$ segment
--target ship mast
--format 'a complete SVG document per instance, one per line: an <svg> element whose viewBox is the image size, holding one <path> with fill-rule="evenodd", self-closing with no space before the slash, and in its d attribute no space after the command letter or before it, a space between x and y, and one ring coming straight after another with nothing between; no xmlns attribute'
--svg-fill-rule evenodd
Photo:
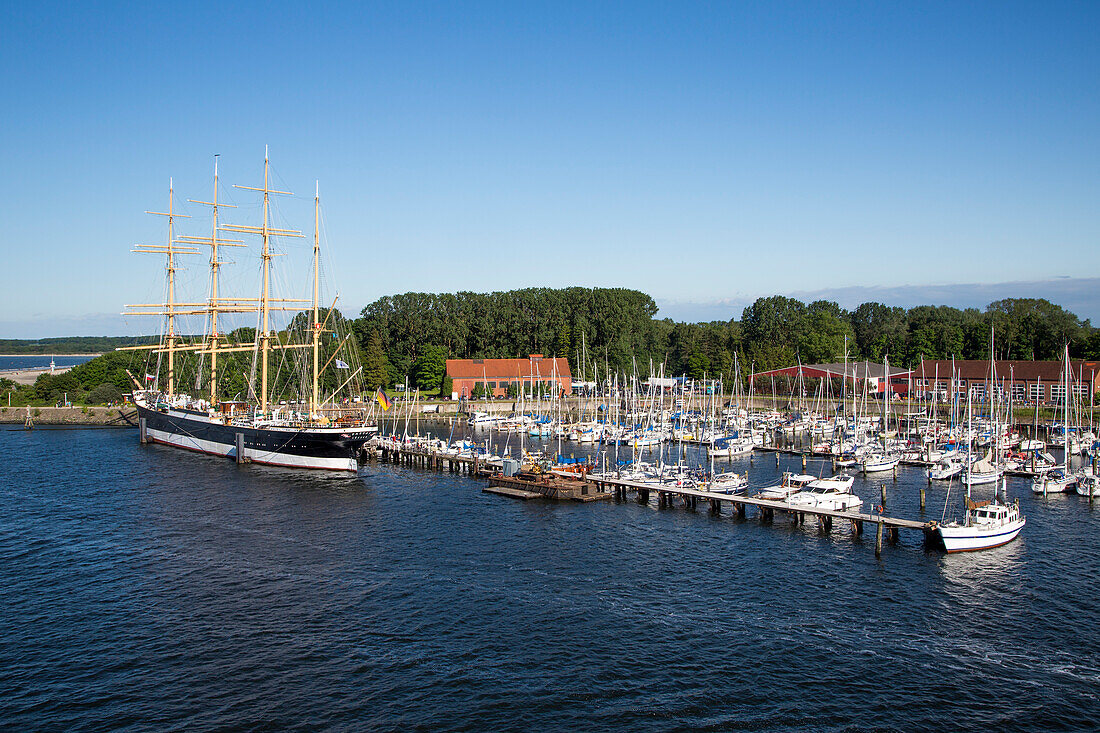
<svg viewBox="0 0 1100 733"><path fill-rule="evenodd" d="M145 211L149 214L167 217L168 222L167 243L163 245L137 245L133 251L166 255L167 287L167 297L163 314L167 317L165 343L168 359L168 368L166 396L170 401L175 392L175 383L174 360L177 335L175 329L176 304L175 299L175 281L174 277L176 270L175 255L186 253L197 253L193 248L177 247L177 241L174 236L174 221L176 217L188 218L187 215L175 214L174 209L174 185L170 177L168 212Z"/></svg>
<svg viewBox="0 0 1100 733"><path fill-rule="evenodd" d="M209 402L212 407L217 405L217 364L219 332L218 327L218 312L226 308L220 308L219 283L220 267L223 263L219 258L219 247L228 246L245 246L238 240L220 239L218 235L218 214L219 206L237 208L230 204L220 204L218 198L219 187L218 166L218 155L215 155L214 170L213 201L188 200L194 203L212 207L212 233L209 238L191 237L180 237L181 241L210 246L211 292L209 302L209 317L210 328L206 353L210 354Z"/></svg>
<svg viewBox="0 0 1100 733"><path fill-rule="evenodd" d="M270 261L275 256L271 251L271 236L302 237L301 231L277 228L270 226L270 194L292 195L291 192L270 189L270 178L268 150L265 146L264 177L264 184L262 188L234 184L235 188L263 192L263 223L260 227L240 225L225 226L222 230L256 234L260 234L262 242L263 281L260 305L262 333L259 340L261 355L261 382L260 411L266 413L268 409L268 377L269 355L272 348L271 341L270 310L292 310L288 307L272 307L271 302L301 302L294 299L272 299L270 293Z"/></svg>
<svg viewBox="0 0 1100 733"><path fill-rule="evenodd" d="M313 325L312 332L312 353L313 361L310 412L311 420L318 408L319 350L319 339L322 326L319 320L318 306L319 290L319 182L315 182L315 225L313 255L314 275L313 282L312 305Z"/></svg>

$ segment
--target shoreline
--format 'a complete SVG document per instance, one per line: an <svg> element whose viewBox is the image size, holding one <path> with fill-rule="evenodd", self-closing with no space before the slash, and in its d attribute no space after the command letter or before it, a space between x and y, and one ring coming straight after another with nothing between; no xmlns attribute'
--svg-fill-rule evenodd
<svg viewBox="0 0 1100 733"><path fill-rule="evenodd" d="M96 427L137 427L137 411L131 406L124 407L70 407L66 408L48 407L31 407L30 412L35 426L55 426L62 425ZM24 424L27 414L27 407L0 407L0 424Z"/></svg>
<svg viewBox="0 0 1100 733"><path fill-rule="evenodd" d="M0 358L16 358L44 356L57 357L85 357L83 356L95 357L102 356L104 352L67 353L39 352L31 353L5 354L0 354Z"/></svg>
<svg viewBox="0 0 1100 733"><path fill-rule="evenodd" d="M50 367L43 368L0 370L0 377L11 380L17 383L25 386L34 384L39 376L50 373ZM70 366L54 367L53 374L58 375L66 373L75 367Z"/></svg>

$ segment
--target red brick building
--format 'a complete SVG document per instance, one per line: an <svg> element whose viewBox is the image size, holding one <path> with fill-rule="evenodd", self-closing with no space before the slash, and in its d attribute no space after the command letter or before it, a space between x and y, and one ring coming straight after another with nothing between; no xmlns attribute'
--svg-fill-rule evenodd
<svg viewBox="0 0 1100 733"><path fill-rule="evenodd" d="M1011 391L1014 403L1061 403L1064 391L1061 361L999 361L995 362L996 390ZM958 393L964 397L971 390L975 399L984 398L987 383L990 377L990 362L985 360L925 360L913 370L913 388L915 392L928 394L934 392L944 398L950 393L953 372ZM1077 397L1085 400L1100 387L1100 362L1071 360L1072 391Z"/></svg>
<svg viewBox="0 0 1100 733"><path fill-rule="evenodd" d="M803 365L798 365L762 372L755 373L756 390L766 389L771 379L781 377L795 383L801 371L802 379L843 379L850 384L853 377L864 385L864 389L873 394L883 394L887 383L884 364L866 361L858 362ZM890 366L889 381L892 393L901 396L908 395L912 372L907 369L897 368Z"/></svg>
<svg viewBox="0 0 1100 733"><path fill-rule="evenodd" d="M515 385L515 392L538 393L540 384L542 393L550 393L560 390L567 394L571 393L572 377L567 358L561 357L544 357L540 354L531 354L528 358L514 359L447 359L446 364L446 374L453 381L452 398L471 397L477 384L481 384L485 393L497 397L507 397L510 386Z"/></svg>

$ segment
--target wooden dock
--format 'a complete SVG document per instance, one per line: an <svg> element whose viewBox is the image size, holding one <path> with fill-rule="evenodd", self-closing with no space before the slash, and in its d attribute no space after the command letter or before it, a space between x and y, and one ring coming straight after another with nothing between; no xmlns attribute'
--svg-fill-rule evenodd
<svg viewBox="0 0 1100 733"><path fill-rule="evenodd" d="M918 521L856 511L836 510L803 506L793 506L783 501L765 499L735 494L729 494L698 489L656 485L600 476L589 476L588 480L600 486L604 490L613 493L617 499L626 500L628 492L635 492L639 500L648 502L650 493L657 493L658 508L672 507L675 498L679 498L685 506L694 509L700 500L709 503L712 512L719 513L723 503L731 504L736 517L745 518L749 506L758 510L761 521L771 523L777 514L790 516L796 524L804 524L806 517L816 517L824 530L830 531L835 519L849 521L854 538L862 536L864 524L868 523L876 526L876 555L880 554L884 537L892 544L897 542L900 530L921 530L929 540L934 536L935 523Z"/></svg>
<svg viewBox="0 0 1100 733"><path fill-rule="evenodd" d="M480 461L477 457L463 456L432 449L426 446L408 445L386 440L373 440L363 445L360 456L367 460L380 460L384 462L432 470L456 473L465 473L472 476L487 476L501 469L500 461L492 462Z"/></svg>
<svg viewBox="0 0 1100 733"><path fill-rule="evenodd" d="M824 531L831 531L835 520L848 521L853 537L862 537L865 524L874 525L876 532L875 553L880 556L884 540L892 544L898 543L900 530L918 530L924 533L926 540L935 541L935 523L892 517L882 514L794 505L781 501L743 495L708 491L703 489L643 483L602 475L582 475L575 479L554 474L524 472L508 478L501 473L500 461L486 462L474 457L456 455L422 446L378 440L366 444L363 449L364 458L431 470L461 473L488 480L484 492L525 500L537 498L586 502L612 498L625 501L632 491L639 501L648 503L651 493L657 493L657 508L672 508L678 499L684 506L694 510L700 501L707 503L714 514L721 513L723 503L730 505L735 516L745 520L748 508L753 508L763 523L772 523L777 515L789 517L797 525L804 524L807 517L816 518Z"/></svg>

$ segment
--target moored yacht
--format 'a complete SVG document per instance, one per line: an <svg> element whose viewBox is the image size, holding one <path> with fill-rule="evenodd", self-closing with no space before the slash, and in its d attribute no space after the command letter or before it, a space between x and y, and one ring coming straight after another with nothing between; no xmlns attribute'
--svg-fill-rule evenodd
<svg viewBox="0 0 1100 733"><path fill-rule="evenodd" d="M859 508L863 502L861 498L851 492L851 488L854 482L854 477L839 475L829 478L816 479L807 484L805 489L789 497L788 503L794 506L802 506L840 511Z"/></svg>
<svg viewBox="0 0 1100 733"><path fill-rule="evenodd" d="M965 500L965 513L962 521L954 521L936 525L936 532L948 553L988 549L1004 545L1017 537L1025 525L1026 519L1020 512L1018 500L1011 504L997 496L993 500L976 502L970 499L969 488ZM1007 496L1007 479L1003 479L1003 490Z"/></svg>

